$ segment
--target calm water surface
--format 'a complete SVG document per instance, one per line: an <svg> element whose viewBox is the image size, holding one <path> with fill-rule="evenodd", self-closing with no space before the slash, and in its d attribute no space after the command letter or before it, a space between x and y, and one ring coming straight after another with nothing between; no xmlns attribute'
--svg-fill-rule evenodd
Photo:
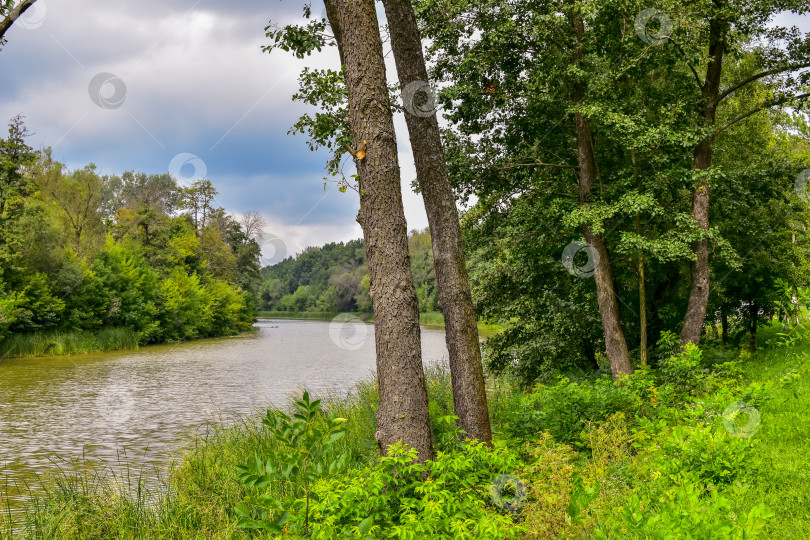
<svg viewBox="0 0 810 540"><path fill-rule="evenodd" d="M331 391L345 392L359 380L369 377L375 369L373 326L354 322L344 323L276 320L257 322L258 332L247 336L152 347L131 351L88 355L0 360L0 498L18 499L16 485L37 485L37 476L78 463L104 463L113 468L165 467L182 442L210 421L229 423L272 403L284 404L288 396L305 386L315 394ZM447 359L443 331L422 329L423 360L427 364Z"/></svg>

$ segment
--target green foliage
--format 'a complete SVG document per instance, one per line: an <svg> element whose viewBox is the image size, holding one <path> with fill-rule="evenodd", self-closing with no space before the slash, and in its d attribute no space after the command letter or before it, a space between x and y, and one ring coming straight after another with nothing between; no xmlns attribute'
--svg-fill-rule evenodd
<svg viewBox="0 0 810 540"><path fill-rule="evenodd" d="M685 346L680 354L675 355L660 363L659 370L659 381L664 384L672 385L674 392L680 396L701 394L704 389L706 375L702 368L702 352L697 346L690 342Z"/></svg>
<svg viewBox="0 0 810 540"><path fill-rule="evenodd" d="M200 181L187 188L179 188L171 176L128 172L121 176L98 176L93 165L71 172L53 158L50 148L35 154L25 143L27 132L20 117L11 120L8 139L0 139L0 341L14 340L4 348L8 354L42 354L77 351L87 352L92 345L106 351L104 332L121 328L141 344L235 334L251 329L255 311L254 295L258 292L260 247L224 209L213 206L216 190L210 180ZM80 336L78 345L50 338L54 336ZM89 339L87 333L98 333L98 339ZM188 210L186 214L173 215L179 210Z"/></svg>
<svg viewBox="0 0 810 540"><path fill-rule="evenodd" d="M688 476L698 482L716 485L750 481L759 464L755 456L755 443L750 439L736 437L728 433L720 424L700 424L692 426L680 425L670 425L663 419L656 422L646 419L642 419L638 428L634 428L634 447L645 453L645 458L651 460L650 467L656 474L672 479L680 475Z"/></svg>
<svg viewBox="0 0 810 540"><path fill-rule="evenodd" d="M778 292L778 299L774 300L776 318L781 322L783 331L779 333L779 344L783 346L795 345L810 336L810 294L810 287L792 287L786 280L776 279L776 285Z"/></svg>
<svg viewBox="0 0 810 540"><path fill-rule="evenodd" d="M246 497L245 504L235 508L239 516L238 525L243 528L262 529L276 533L291 529L310 537L310 504L319 502L319 494L312 491L312 486L317 480L345 469L348 456L345 452L334 458L329 452L330 447L347 433L339 427L346 421L342 418L322 417L320 409L320 400L311 401L308 392L304 392L301 400L295 403L298 411L291 416L279 411L269 410L262 422L268 429L272 437L282 445L280 449L271 451L265 456L255 456L254 461L246 465L237 467L240 480L245 487L262 489L273 483L281 483L282 487L289 486L286 496L280 498L268 490L264 494Z"/></svg>
<svg viewBox="0 0 810 540"><path fill-rule="evenodd" d="M759 504L746 513L737 515L732 512L733 501L712 489L705 496L700 486L683 477L675 477L673 486L657 496L634 494L619 512L615 523L598 527L593 536L598 539L621 538L651 538L673 540L683 538L706 539L743 539L760 537L764 531L767 519L774 516L774 512ZM748 490L743 486L737 486L731 492L730 497L744 497Z"/></svg>
<svg viewBox="0 0 810 540"><path fill-rule="evenodd" d="M263 269L264 282L260 288L259 305L262 310L273 311L336 313L347 312L367 313L372 311L368 270L365 263L364 244L362 240L354 240L344 243L332 243L319 247L309 247L295 257L290 257L274 265ZM430 234L426 228L422 231L413 230L409 235L409 251L411 258L411 268L415 283L421 314L439 311Z"/></svg>
<svg viewBox="0 0 810 540"><path fill-rule="evenodd" d="M320 500L312 509L317 522L313 526L313 538L356 537L391 538L518 538L522 529L514 526L512 519L493 506L489 490L492 483L499 475L515 470L518 459L501 444L492 449L473 441L457 451L439 454L436 460L423 464L416 462L416 452L398 443L390 447L376 466L319 482L316 487Z"/></svg>

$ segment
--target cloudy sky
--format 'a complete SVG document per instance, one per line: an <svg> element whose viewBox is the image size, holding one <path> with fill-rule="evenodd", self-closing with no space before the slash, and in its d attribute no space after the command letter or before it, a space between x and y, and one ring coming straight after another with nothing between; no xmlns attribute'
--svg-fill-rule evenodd
<svg viewBox="0 0 810 540"><path fill-rule="evenodd" d="M7 34L8 42L0 53L0 120L24 114L35 147L52 147L56 158L74 169L94 162L102 174L119 174L127 170L157 173L169 171L182 179L205 174L219 190L218 203L235 214L256 209L267 218L266 232L280 239L269 243L264 256L275 260L274 250L294 254L306 246L361 237L361 230L355 221L358 205L355 193L340 194L330 183L324 191L324 154L310 152L303 136L287 136L287 130L307 108L290 102L302 66L335 67L338 54L333 49L300 61L283 52L263 53L264 29L270 19L282 25L299 19L304 0L227 0L39 0ZM415 176L404 120L398 114L397 125L406 215L410 229L427 225L421 198L410 191L410 182ZM810 30L807 18L789 21ZM389 66L389 80L394 80L393 66Z"/></svg>

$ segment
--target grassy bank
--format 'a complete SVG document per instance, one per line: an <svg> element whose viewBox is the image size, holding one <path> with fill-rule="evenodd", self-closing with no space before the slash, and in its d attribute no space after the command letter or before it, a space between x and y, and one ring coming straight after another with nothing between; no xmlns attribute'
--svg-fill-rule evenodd
<svg viewBox="0 0 810 540"><path fill-rule="evenodd" d="M606 377L574 384L567 380L526 390L515 387L507 377L489 381L489 404L496 441L494 450L459 443L457 433L447 418L452 408L452 394L447 370L435 367L427 375L437 459L424 474L389 476L397 456L380 460L374 439L377 396L374 381L362 382L347 396L328 396L325 411L346 419L347 434L329 449L329 455L347 454L347 468L314 483L320 500L313 500L313 538L331 538L333 533L358 537L361 521L379 538L394 537L433 537L523 538L810 538L810 477L806 470L810 446L810 380L810 344L785 348L764 346L776 330L763 331L761 352L752 356L710 346L706 353L693 348L667 361L655 370L640 370L627 382L617 385ZM252 537L248 531L236 528L236 507L249 495L266 491L241 484L236 467L249 461L254 454L284 456L295 451L273 436L258 418L248 418L233 427L211 427L175 465L160 492L123 490L118 482L103 481L83 475L51 480L49 494L33 498L15 538L145 538L216 539ZM268 495L301 497L301 484L293 480L268 484ZM743 400L757 411L743 409L735 418L725 414L730 404ZM517 489L499 498L505 478L515 478ZM294 512L287 525L292 532L300 523ZM3 540L11 537L6 522ZM392 483L398 488L377 489Z"/></svg>
<svg viewBox="0 0 810 540"><path fill-rule="evenodd" d="M259 311L257 317L261 318L291 319L304 320L330 321L341 314L328 312L298 312L276 311ZM444 328L444 318L441 312L428 312L426 313L420 313L420 325L431 328ZM492 324L488 324L482 322L478 324L479 330L482 336L488 337L497 333L503 330L502 325ZM352 313L359 318L367 322L373 322L373 313Z"/></svg>
<svg viewBox="0 0 810 540"><path fill-rule="evenodd" d="M0 358L5 358L76 354L81 354L119 350L134 349L138 348L138 337L137 333L127 328L112 328L93 332L85 331L41 333L32 334L12 335L0 343Z"/></svg>
<svg viewBox="0 0 810 540"><path fill-rule="evenodd" d="M281 311L259 311L256 318L290 319L291 320L306 320L329 321L342 314L337 312L303 312ZM352 313L351 315L355 316L360 319L367 322L373 322L373 313Z"/></svg>

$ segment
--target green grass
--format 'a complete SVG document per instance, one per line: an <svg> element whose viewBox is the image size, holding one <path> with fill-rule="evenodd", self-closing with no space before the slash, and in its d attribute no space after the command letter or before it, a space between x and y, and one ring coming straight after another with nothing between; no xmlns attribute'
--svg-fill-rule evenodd
<svg viewBox="0 0 810 540"><path fill-rule="evenodd" d="M758 478L748 496L739 502L739 509L746 510L759 501L765 502L777 515L769 521L766 531L771 538L786 539L810 538L810 359L810 341L788 348L764 347L765 343L776 338L777 328L771 327L759 332L758 341L760 351L755 360L745 363L744 370L746 381L775 384L775 388L769 392L769 400L758 409L761 417L760 429L755 436L758 442L758 454L763 461ZM796 373L798 377L786 378L788 373Z"/></svg>
<svg viewBox="0 0 810 540"><path fill-rule="evenodd" d="M24 334L13 335L0 343L0 357L27 357L57 355L78 354L128 349L134 349L138 347L138 337L137 333L127 328L108 328L97 332L83 331Z"/></svg>

